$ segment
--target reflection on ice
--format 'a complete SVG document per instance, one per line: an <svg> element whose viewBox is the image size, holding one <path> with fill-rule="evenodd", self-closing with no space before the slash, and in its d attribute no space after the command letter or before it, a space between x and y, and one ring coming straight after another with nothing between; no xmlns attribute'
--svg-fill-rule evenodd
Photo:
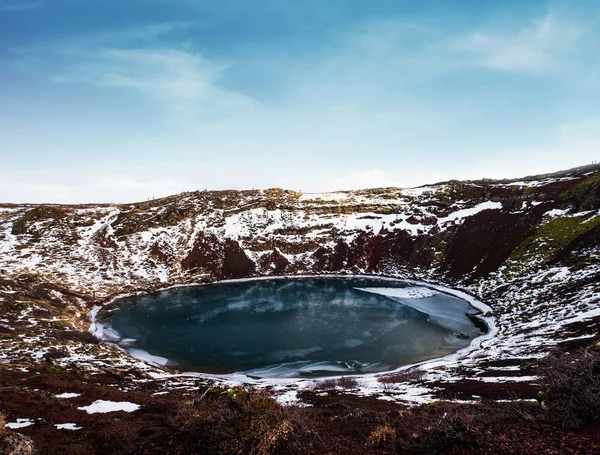
<svg viewBox="0 0 600 455"><path fill-rule="evenodd" d="M325 361L319 362L300 361L273 365L261 368L244 371L247 376L254 378L282 378L305 377L316 377L330 375L336 375L368 373L388 370L390 367L382 364L372 364L355 361Z"/></svg>
<svg viewBox="0 0 600 455"><path fill-rule="evenodd" d="M113 315L108 326L103 327L104 333L129 351L140 354L156 363L170 362L183 368L210 373L227 373L242 372L255 377L289 377L368 373L388 370L404 365L448 354L468 345L480 332L466 315L477 312L466 302L426 287L406 286L404 282L353 277L344 279L316 278L259 281L239 283L219 283L208 286L175 289L154 294L127 298Z"/></svg>
<svg viewBox="0 0 600 455"><path fill-rule="evenodd" d="M443 294L437 291L424 287L392 288L368 287L370 288L355 288L358 290L366 292L385 296L401 304L412 308L427 315L430 322L441 327L451 330L463 336L473 330L473 322L466 316L476 314L479 312L467 302L459 298Z"/></svg>

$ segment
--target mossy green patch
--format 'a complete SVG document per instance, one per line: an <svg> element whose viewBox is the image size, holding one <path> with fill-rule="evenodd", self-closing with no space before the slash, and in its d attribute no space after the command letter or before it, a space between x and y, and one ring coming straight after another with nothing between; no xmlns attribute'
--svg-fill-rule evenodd
<svg viewBox="0 0 600 455"><path fill-rule="evenodd" d="M596 173L579 183L573 188L561 195L562 200L571 202L578 207L578 209L583 211L588 210L594 210L600 208L600 172L596 172Z"/></svg>
<svg viewBox="0 0 600 455"><path fill-rule="evenodd" d="M526 196L531 196L538 193L538 187L536 186L528 186L524 188L523 195Z"/></svg>
<svg viewBox="0 0 600 455"><path fill-rule="evenodd" d="M548 242L557 249L566 246L578 237L592 229L600 223L600 216L586 217L564 217L552 219L542 224L538 230L538 236Z"/></svg>
<svg viewBox="0 0 600 455"><path fill-rule="evenodd" d="M521 272L523 268L532 263L542 263L547 261L553 257L558 251L567 246L580 236L588 232L600 224L600 216L596 215L588 216L578 217L561 217L544 220L539 226L535 233L527 238L513 251L508 260L508 266L504 273L509 276L513 276Z"/></svg>

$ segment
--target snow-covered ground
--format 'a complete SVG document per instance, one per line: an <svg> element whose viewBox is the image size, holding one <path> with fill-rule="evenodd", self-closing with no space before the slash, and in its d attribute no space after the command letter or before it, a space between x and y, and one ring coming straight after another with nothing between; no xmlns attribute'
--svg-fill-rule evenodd
<svg viewBox="0 0 600 455"><path fill-rule="evenodd" d="M544 355L552 346L570 340L593 340L598 331L572 328L600 317L600 245L594 240L600 219L600 207L585 195L593 191L600 172L581 172L508 182L452 182L412 189L386 189L313 194L278 191L228 192L196 192L136 205L84 207L23 205L0 208L0 330L11 334L0 339L0 363L4 368L27 368L27 362L42 362L48 358L61 367L77 366L90 371L138 369L150 380L162 381L167 388L195 387L201 379L196 375L178 375L160 368L162 361L144 362L109 344L95 345L79 341L75 335L89 330L88 312L96 305L96 313L116 296L226 278L323 273L374 274L429 281L428 295L439 292L434 283L450 286L481 307L492 330L469 349L439 360L423 362L421 380L383 384L377 375L359 378L356 393L379 394L382 398L421 402L432 398L440 382L473 381L530 381L529 376L507 376L514 364L490 369L492 362L531 360ZM275 384L282 401L290 401L300 389L318 386L314 380ZM503 247L512 248L488 273L479 271ZM41 296L25 291L26 286L53 287ZM58 328L69 335L64 341L45 336ZM249 379L243 377L211 378L232 385ZM417 307L423 295L408 290L404 290ZM525 224L513 237L502 237L506 231ZM505 240L490 247L486 241L491 237ZM501 218L497 230L485 231L490 224ZM453 270L463 270L460 276L452 275ZM96 320L95 330L103 328Z"/></svg>

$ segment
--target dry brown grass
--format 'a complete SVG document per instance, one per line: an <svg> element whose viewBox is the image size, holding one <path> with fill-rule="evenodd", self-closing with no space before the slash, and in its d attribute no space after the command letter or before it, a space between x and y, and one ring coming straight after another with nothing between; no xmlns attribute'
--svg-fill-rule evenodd
<svg viewBox="0 0 600 455"><path fill-rule="evenodd" d="M413 368L399 372L383 376L378 379L380 383L384 384L389 383L398 383L417 382L422 379L426 372L418 368Z"/></svg>
<svg viewBox="0 0 600 455"><path fill-rule="evenodd" d="M264 391L237 387L228 391L216 388L206 389L193 400L182 405L177 418L186 431L197 435L198 440L208 441L213 451L217 453L261 455L306 453L302 449L310 438L302 422L295 419L293 414L279 404Z"/></svg>
<svg viewBox="0 0 600 455"><path fill-rule="evenodd" d="M540 393L538 399L547 411L550 417L562 423L563 427L577 427L584 423L600 420L600 350L595 345L574 353L555 351L541 361L538 368L538 372L544 391Z"/></svg>
<svg viewBox="0 0 600 455"><path fill-rule="evenodd" d="M6 432L6 417L4 414L0 413L0 439L1 439L5 436Z"/></svg>
<svg viewBox="0 0 600 455"><path fill-rule="evenodd" d="M477 406L463 406L448 402L435 402L417 409L413 412L408 412L403 415L402 427L398 428L397 441L400 448L405 451L412 451L420 453L437 453L449 446L466 442L478 431L475 425L476 419L485 420L485 413Z"/></svg>
<svg viewBox="0 0 600 455"><path fill-rule="evenodd" d="M340 378L330 379L326 379L318 382L316 386L320 389L334 389L338 387L345 389L352 389L358 385L357 379L352 376L345 376Z"/></svg>
<svg viewBox="0 0 600 455"><path fill-rule="evenodd" d="M384 425L379 427L371 433L367 439L366 446L368 448L377 448L394 441L396 438L396 430L391 427L387 425Z"/></svg>

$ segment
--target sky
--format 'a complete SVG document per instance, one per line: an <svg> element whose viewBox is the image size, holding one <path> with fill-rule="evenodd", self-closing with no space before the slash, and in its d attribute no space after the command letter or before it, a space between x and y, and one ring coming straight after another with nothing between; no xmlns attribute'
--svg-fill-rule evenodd
<svg viewBox="0 0 600 455"><path fill-rule="evenodd" d="M408 187L452 179L507 178L561 170L600 160L600 5L597 0L556 1L534 0L222 0L0 0L0 202L134 202L197 189L243 189L281 187L309 192L392 186Z"/></svg>

